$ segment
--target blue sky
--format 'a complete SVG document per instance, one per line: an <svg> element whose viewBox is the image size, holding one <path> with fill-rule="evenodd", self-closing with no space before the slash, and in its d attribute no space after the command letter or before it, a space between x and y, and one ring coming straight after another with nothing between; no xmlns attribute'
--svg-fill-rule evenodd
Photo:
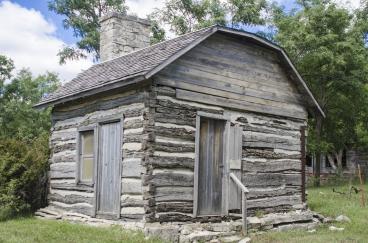
<svg viewBox="0 0 368 243"><path fill-rule="evenodd" d="M71 44L75 43L76 39L73 35L73 31L70 29L64 29L62 21L63 21L63 17L53 12L48 10L48 4L49 0L14 0L10 2L19 4L19 5L28 9L34 9L42 13L42 14L48 21L53 23L56 27L55 36L63 40L67 44ZM295 4L295 0L278 0L277 2L283 5L288 12L291 9L296 6ZM141 0L132 0L128 1L128 5L140 5L140 2L144 2ZM136 10L134 6L129 6L132 11ZM147 7L152 9L152 3ZM153 4L154 5L161 5L159 4ZM144 6L145 4L141 4ZM249 30L252 31L252 29Z"/></svg>
<svg viewBox="0 0 368 243"><path fill-rule="evenodd" d="M32 8L41 12L46 19L54 24L57 28L55 35L66 43L71 44L75 43L76 39L73 35L73 33L71 29L66 30L63 26L62 21L63 21L63 17L53 12L48 10L48 4L49 0L14 0L11 2L17 3L22 6L26 8ZM284 6L285 10L289 11L290 10L296 6L295 1L296 0L279 0L277 2ZM133 1L130 2L134 2L134 0Z"/></svg>
<svg viewBox="0 0 368 243"><path fill-rule="evenodd" d="M63 19L63 17L53 12L48 10L48 4L49 0L16 0L11 2L17 3L22 6L29 9L32 8L41 12L44 17L49 21L53 23L57 28L55 35L59 38L63 40L68 44L72 44L75 43L75 39L73 35L72 30L65 30L62 23Z"/></svg>

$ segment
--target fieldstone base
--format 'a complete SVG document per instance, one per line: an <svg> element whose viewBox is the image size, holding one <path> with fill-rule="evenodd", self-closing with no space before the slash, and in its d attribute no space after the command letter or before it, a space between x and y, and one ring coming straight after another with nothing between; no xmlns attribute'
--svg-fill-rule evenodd
<svg viewBox="0 0 368 243"><path fill-rule="evenodd" d="M248 227L248 235L243 235L242 230L242 223L241 219L234 221L226 221L215 223L189 223L181 222L159 223L129 222L118 220L97 219L81 214L66 212L62 212L51 207L38 210L35 215L40 218L65 220L85 223L89 225L100 226L118 225L125 229L134 230L142 230L147 237L158 237L168 242L182 243L199 242L246 242L250 241L245 237L253 234L270 230L275 231L283 231L293 229L299 229L312 230L326 219L321 215L308 210L298 210L285 213L276 213L264 215L263 217L247 217Z"/></svg>

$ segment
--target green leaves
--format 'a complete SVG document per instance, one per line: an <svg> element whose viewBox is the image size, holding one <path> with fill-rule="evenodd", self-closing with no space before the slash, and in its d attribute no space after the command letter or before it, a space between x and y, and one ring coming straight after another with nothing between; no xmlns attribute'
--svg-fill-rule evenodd
<svg viewBox="0 0 368 243"><path fill-rule="evenodd" d="M170 26L171 31L178 35L183 34L216 24L224 26L230 26L239 28L243 25L256 24L264 24L265 20L262 15L262 11L267 8L267 0L230 0L226 1L216 0L168 0L164 8L156 10L151 16L158 24Z"/></svg>
<svg viewBox="0 0 368 243"><path fill-rule="evenodd" d="M29 70L23 69L8 83L4 87L0 101L0 137L10 137L22 139L32 139L38 136L44 132L50 130L50 109L40 111L33 108L33 105L40 101L45 96L55 90L59 85L59 80L56 74L50 73L33 77Z"/></svg>
<svg viewBox="0 0 368 243"><path fill-rule="evenodd" d="M49 2L49 10L65 17L63 21L64 28L73 30L74 36L79 39L75 47L67 46L60 50L58 54L60 60L60 64L64 64L69 60L73 60L82 58L86 58L87 54L92 54L97 61L99 57L99 18L105 14L114 11L114 12L125 13L126 9L125 2L124 0L53 0Z"/></svg>
<svg viewBox="0 0 368 243"><path fill-rule="evenodd" d="M276 8L274 22L278 30L275 38L287 51L324 110L327 117L323 122L322 131L322 141L316 145L316 140L311 130L309 141L311 152L317 151L324 152L334 152L357 143L362 132L361 124L364 120L363 115L368 104L367 92L364 87L368 80L368 52L363 38L361 24L357 12L351 13L346 9L338 6L330 1L303 1L301 10L287 14Z"/></svg>
<svg viewBox="0 0 368 243"><path fill-rule="evenodd" d="M49 153L48 144L49 131L51 126L50 117L50 109L42 110L33 109L33 105L37 103L45 96L56 89L59 85L59 80L56 74L46 72L45 74L34 77L30 71L26 69L20 70L14 78L10 79L10 73L14 67L13 62L4 56L0 56L0 61L5 60L3 67L0 72L2 76L10 80L3 85L0 98L0 221L21 214L29 212L44 205L46 197L47 188L46 188Z"/></svg>
<svg viewBox="0 0 368 243"><path fill-rule="evenodd" d="M44 134L38 138L28 141L11 138L3 138L0 142L0 221L22 214L28 213L33 210L45 205L45 197L47 190L47 183L48 157L49 153L48 148L48 134Z"/></svg>

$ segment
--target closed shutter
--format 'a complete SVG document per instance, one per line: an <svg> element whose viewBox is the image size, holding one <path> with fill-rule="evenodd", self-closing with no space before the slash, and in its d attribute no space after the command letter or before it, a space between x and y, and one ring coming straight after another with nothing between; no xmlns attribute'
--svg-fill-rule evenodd
<svg viewBox="0 0 368 243"><path fill-rule="evenodd" d="M235 174L241 181L242 177L241 175L242 165L242 135L243 131L241 127L237 124L230 127L230 138L229 161L229 165L230 173ZM230 177L229 194L229 210L241 209L241 191Z"/></svg>

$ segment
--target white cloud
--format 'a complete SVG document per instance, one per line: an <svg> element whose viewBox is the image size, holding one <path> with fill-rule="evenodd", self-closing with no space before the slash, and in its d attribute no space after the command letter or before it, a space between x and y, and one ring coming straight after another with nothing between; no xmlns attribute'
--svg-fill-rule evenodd
<svg viewBox="0 0 368 243"><path fill-rule="evenodd" d="M339 5L347 8L351 10L354 10L360 7L361 3L360 0L334 0L334 2L335 2Z"/></svg>
<svg viewBox="0 0 368 243"><path fill-rule="evenodd" d="M57 53L65 43L60 39L56 37L56 26L51 22L47 21L40 12L33 9L27 9L15 3L4 1L0 3L0 53L13 59L17 68L27 67L35 74L41 74L50 71L59 73L61 79L67 81L76 76L82 70L87 68L92 65L91 59L75 61L70 61L64 65L59 65Z"/></svg>
<svg viewBox="0 0 368 243"><path fill-rule="evenodd" d="M131 14L135 14L139 16L141 18L146 18L147 15L151 13L152 13L155 8L161 8L164 6L165 2L164 0L127 0L126 3L129 8L128 13Z"/></svg>

